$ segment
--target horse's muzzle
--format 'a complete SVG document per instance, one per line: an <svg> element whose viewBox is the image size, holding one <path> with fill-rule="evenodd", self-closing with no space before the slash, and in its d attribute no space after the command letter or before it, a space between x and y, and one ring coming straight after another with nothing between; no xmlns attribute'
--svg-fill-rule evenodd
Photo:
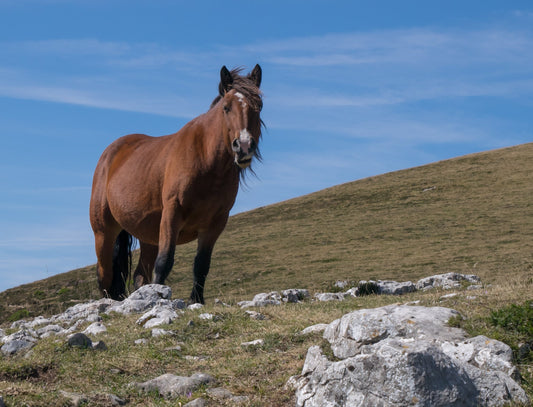
<svg viewBox="0 0 533 407"><path fill-rule="evenodd" d="M234 161L240 168L244 169L250 166L253 157L257 147L255 140L252 137L245 141L239 138L235 138L232 143L232 149L235 153L235 157Z"/></svg>

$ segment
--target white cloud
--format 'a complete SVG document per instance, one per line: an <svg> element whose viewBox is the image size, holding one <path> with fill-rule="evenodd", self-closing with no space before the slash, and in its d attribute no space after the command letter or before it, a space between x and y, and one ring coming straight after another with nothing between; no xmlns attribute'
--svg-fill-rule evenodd
<svg viewBox="0 0 533 407"><path fill-rule="evenodd" d="M399 104L413 101L446 97L497 96L530 93L533 87L530 75L533 64L533 34L529 31L509 29L446 29L414 28L410 29L332 34L218 47L208 50L176 50L153 43L133 43L80 39L67 39L0 43L0 51L7 56L0 67L0 96L48 101L94 107L160 114L174 117L191 118L204 111L208 101L203 100L214 95L217 79L218 60L247 59L249 55L261 54L265 71L264 87L269 91L266 102L283 104L287 106L362 107ZM26 65L21 69L7 62L34 58L50 63L57 59L66 63L46 76ZM522 78L508 79L511 73L522 74ZM92 72L92 67L97 67L98 74ZM169 78L174 82L170 87Z"/></svg>

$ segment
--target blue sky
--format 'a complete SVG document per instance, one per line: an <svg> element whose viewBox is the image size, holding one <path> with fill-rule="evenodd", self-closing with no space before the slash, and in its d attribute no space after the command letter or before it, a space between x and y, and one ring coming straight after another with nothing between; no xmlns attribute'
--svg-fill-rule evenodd
<svg viewBox="0 0 533 407"><path fill-rule="evenodd" d="M140 132L156 136L175 132L189 120L206 111L217 92L220 66L252 68L258 62L263 68L264 107L262 117L267 126L262 142L263 163L255 166L257 174L239 194L233 213L245 211L353 180L475 152L533 141L533 4L529 1L266 1L0 0L0 291L95 262L93 239L88 219L88 206L93 170L102 151L113 140L127 133Z"/></svg>

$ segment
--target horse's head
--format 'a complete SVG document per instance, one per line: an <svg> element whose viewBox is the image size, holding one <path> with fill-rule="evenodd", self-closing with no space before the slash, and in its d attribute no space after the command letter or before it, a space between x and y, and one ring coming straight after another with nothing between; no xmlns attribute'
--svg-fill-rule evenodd
<svg viewBox="0 0 533 407"><path fill-rule="evenodd" d="M259 89L262 72L260 66L256 65L250 74L246 76L239 76L240 69L230 71L224 66L221 70L221 81L219 87L220 94L218 103L222 109L227 129L227 144L233 153L235 162L240 168L244 169L250 166L253 157L259 155L258 145L261 134L261 128L262 122L260 116L262 105L261 93Z"/></svg>

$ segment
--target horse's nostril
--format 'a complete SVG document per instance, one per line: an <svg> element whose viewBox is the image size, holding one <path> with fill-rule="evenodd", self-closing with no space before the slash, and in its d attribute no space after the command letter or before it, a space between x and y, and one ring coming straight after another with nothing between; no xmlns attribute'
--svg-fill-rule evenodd
<svg viewBox="0 0 533 407"><path fill-rule="evenodd" d="M240 143L238 139L237 138L233 140L232 144L232 148L234 152L238 152L240 149Z"/></svg>

